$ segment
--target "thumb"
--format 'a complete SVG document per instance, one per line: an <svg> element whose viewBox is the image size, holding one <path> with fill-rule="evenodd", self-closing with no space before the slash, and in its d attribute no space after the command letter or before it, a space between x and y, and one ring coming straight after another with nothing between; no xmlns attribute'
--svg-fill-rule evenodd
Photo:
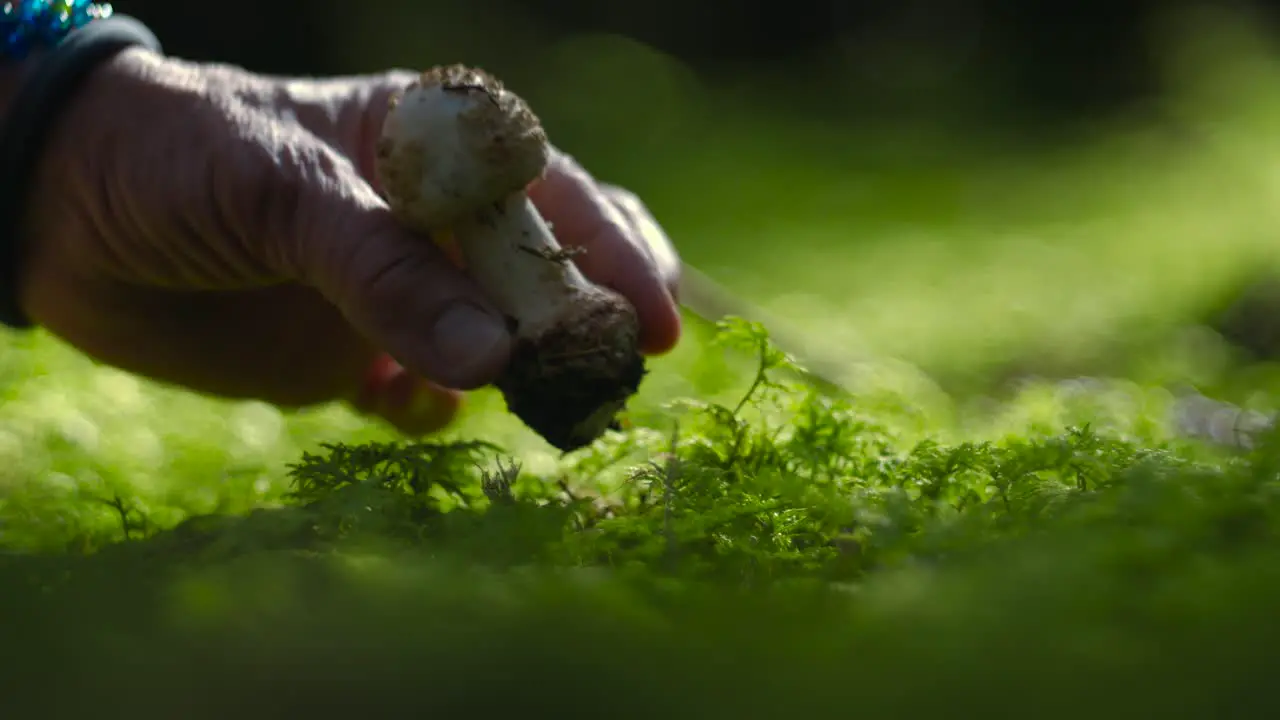
<svg viewBox="0 0 1280 720"><path fill-rule="evenodd" d="M324 160L316 164L302 163L304 172L273 173L278 197L292 198L294 222L274 235L286 245L279 255L291 278L314 287L336 306L362 335L414 373L447 387L464 390L490 384L505 367L512 342L504 321L475 285L430 238L405 231L395 220L388 207L348 160L317 141L313 152Z"/></svg>

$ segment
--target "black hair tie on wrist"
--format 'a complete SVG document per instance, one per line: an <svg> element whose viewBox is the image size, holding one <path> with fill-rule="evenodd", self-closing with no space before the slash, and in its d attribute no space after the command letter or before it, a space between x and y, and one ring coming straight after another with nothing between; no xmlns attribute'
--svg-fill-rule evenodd
<svg viewBox="0 0 1280 720"><path fill-rule="evenodd" d="M113 15L89 23L69 33L36 62L22 82L14 96L0 127L0 322L14 329L29 329L34 325L21 306L19 282L24 247L20 235L30 191L30 179L59 113L90 73L100 64L128 47L141 46L158 53L162 51L160 43L154 34L142 23L128 16Z"/></svg>

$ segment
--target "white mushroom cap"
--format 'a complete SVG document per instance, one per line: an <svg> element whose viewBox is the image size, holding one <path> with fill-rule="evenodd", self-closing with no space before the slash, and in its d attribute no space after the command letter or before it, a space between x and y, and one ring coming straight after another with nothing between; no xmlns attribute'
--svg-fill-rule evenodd
<svg viewBox="0 0 1280 720"><path fill-rule="evenodd" d="M462 216L488 206L523 190L543 173L550 155L546 135L537 117L520 97L504 88L500 81L480 70L454 65L430 69L392 101L377 149L379 179L393 211L405 225L424 232L449 227Z"/></svg>

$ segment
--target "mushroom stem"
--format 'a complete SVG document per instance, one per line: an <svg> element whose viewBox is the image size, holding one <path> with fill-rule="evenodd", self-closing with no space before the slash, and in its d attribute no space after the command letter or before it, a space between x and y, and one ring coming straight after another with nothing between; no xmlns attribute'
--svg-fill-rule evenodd
<svg viewBox="0 0 1280 720"><path fill-rule="evenodd" d="M572 304L591 286L571 259L572 253L561 248L552 231L525 193L517 192L494 204L483 208L455 222L451 230L465 262L468 272L502 313L516 322L518 335L531 335L565 317Z"/></svg>

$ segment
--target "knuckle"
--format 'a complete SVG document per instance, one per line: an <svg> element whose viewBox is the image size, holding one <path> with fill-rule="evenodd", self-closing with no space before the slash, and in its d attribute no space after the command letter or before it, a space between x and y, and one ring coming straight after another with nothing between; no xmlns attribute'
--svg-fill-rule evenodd
<svg viewBox="0 0 1280 720"><path fill-rule="evenodd" d="M590 186L594 186L598 183L582 164L569 154L557 148L551 147L548 158L548 176L552 178L558 177L565 181Z"/></svg>
<svg viewBox="0 0 1280 720"><path fill-rule="evenodd" d="M395 89L401 89L413 83L420 77L420 73L402 68L395 68L387 71L375 77L379 84L386 88Z"/></svg>
<svg viewBox="0 0 1280 720"><path fill-rule="evenodd" d="M312 233L298 233L298 240L291 246L297 270L295 277L307 280L343 307L356 310L367 305L401 307L410 300L414 291L424 291L410 280L423 277L423 253L416 248L405 247L394 240L394 220L377 210L365 213L352 213L329 221L324 239ZM377 318L366 316L365 320L370 321Z"/></svg>
<svg viewBox="0 0 1280 720"><path fill-rule="evenodd" d="M419 254L404 252L349 252L343 253L347 258L346 263L337 269L333 294L341 305L361 324L381 335L392 334L402 319L397 313L386 313L387 307L407 310L434 304L447 290L443 282L424 283L423 279L444 280L435 276L437 268L431 266Z"/></svg>
<svg viewBox="0 0 1280 720"><path fill-rule="evenodd" d="M612 201L628 214L637 217L644 217L649 215L648 208L637 194L627 189L613 185L601 184L601 189Z"/></svg>

